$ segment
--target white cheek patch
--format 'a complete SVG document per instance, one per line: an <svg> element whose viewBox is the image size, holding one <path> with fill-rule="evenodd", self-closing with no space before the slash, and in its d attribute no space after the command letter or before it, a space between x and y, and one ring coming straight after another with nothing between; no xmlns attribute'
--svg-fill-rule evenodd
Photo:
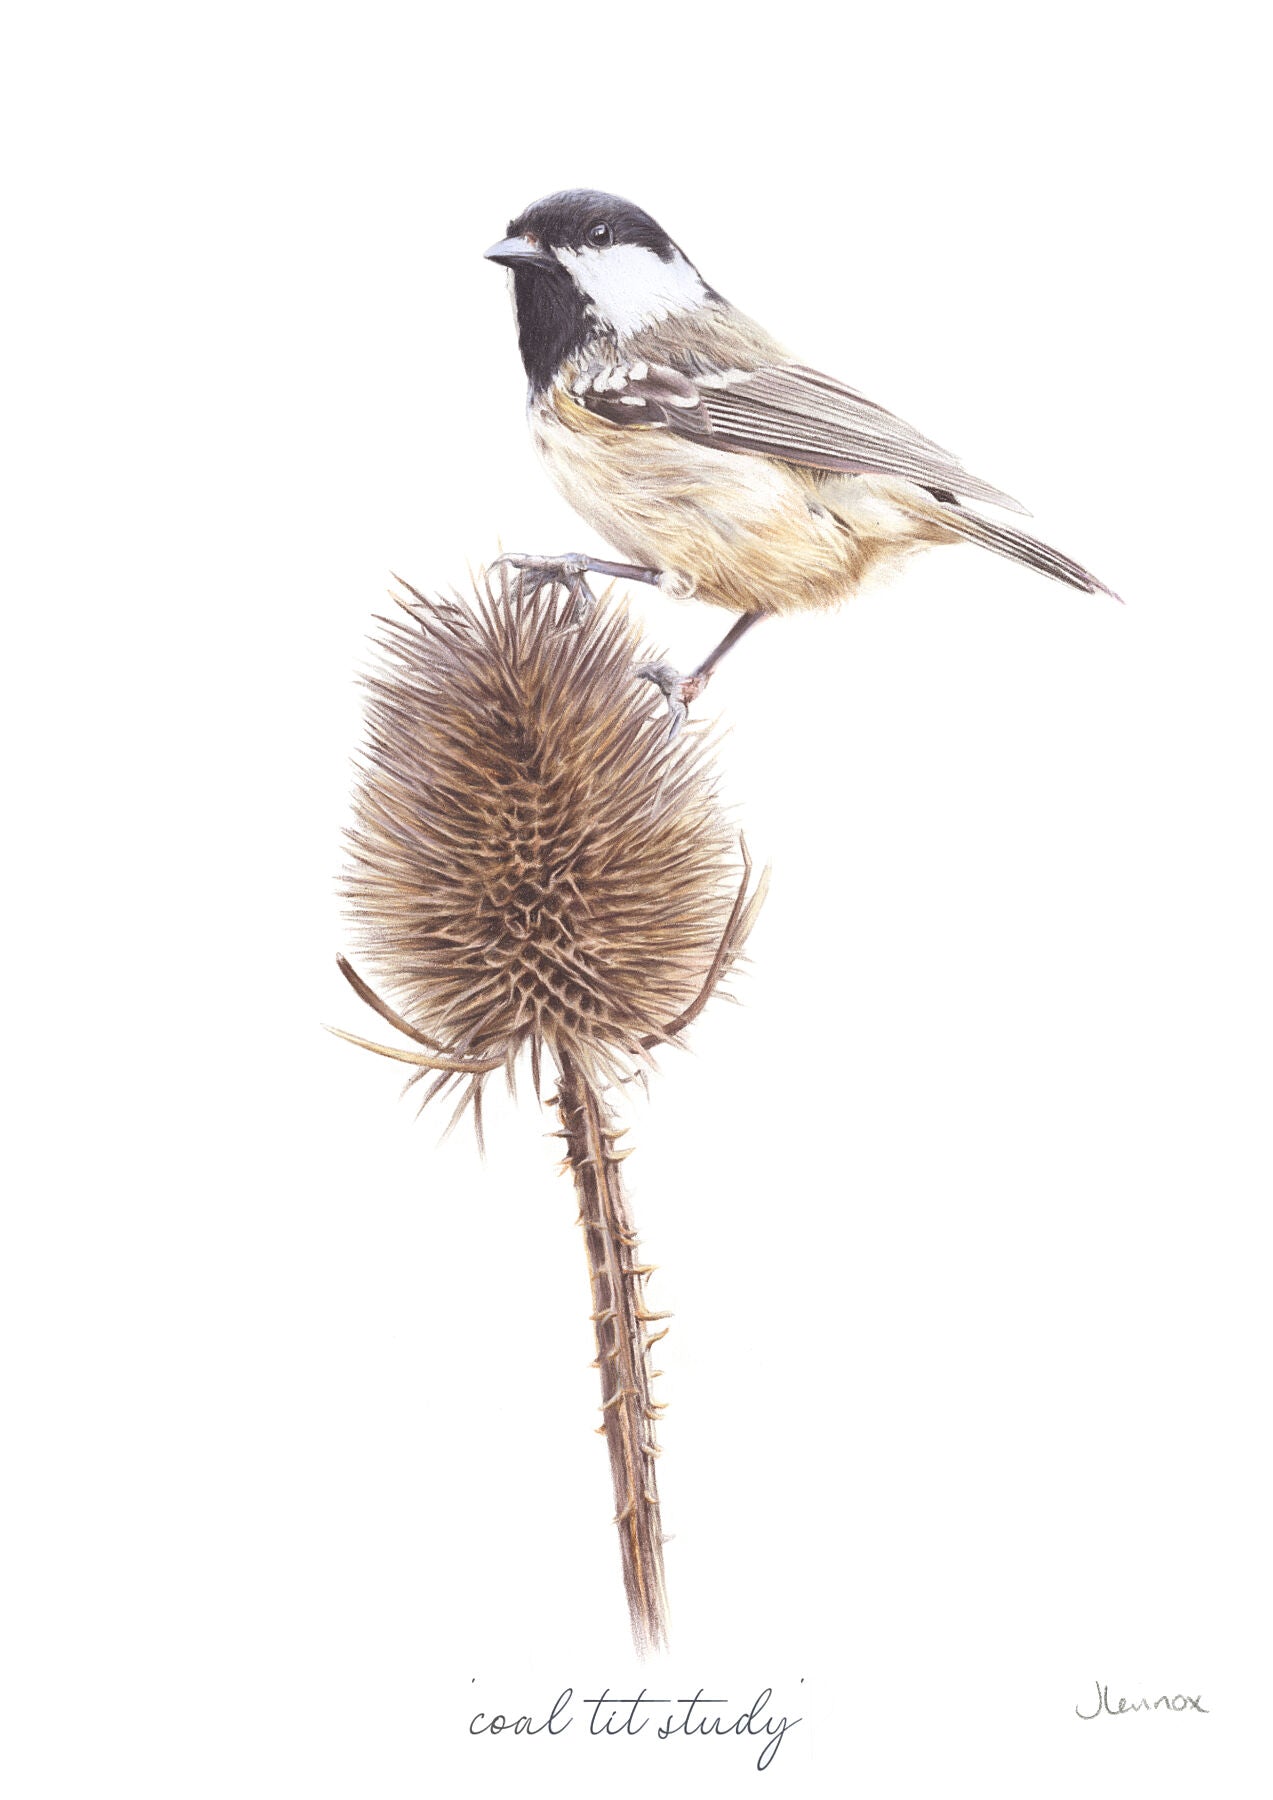
<svg viewBox="0 0 1273 1800"><path fill-rule="evenodd" d="M623 338L674 315L696 309L705 303L708 291L693 268L676 250L666 263L653 251L641 245L621 244L602 248L558 249L554 252L601 320Z"/></svg>

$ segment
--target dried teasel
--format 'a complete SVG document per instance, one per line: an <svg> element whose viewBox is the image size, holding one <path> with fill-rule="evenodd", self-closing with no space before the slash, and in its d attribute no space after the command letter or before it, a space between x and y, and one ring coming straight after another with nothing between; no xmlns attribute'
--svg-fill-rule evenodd
<svg viewBox="0 0 1273 1800"><path fill-rule="evenodd" d="M459 1087L458 1117L471 1104L480 1142L482 1083L502 1069L512 1086L524 1056L537 1094L546 1063L556 1068L556 1104L585 1232L603 1396L601 1432L608 1438L630 1616L640 1651L667 1641L658 1494L649 1347L665 1334L646 1304L645 1277L623 1192L608 1090L651 1067L653 1050L674 1039L697 1016L740 952L763 897L764 877L752 890L746 849L729 828L716 793L709 746L692 732L670 742L662 701L636 674L642 648L624 609L605 600L578 620L564 590L530 584L501 564L477 582L472 605L425 597L406 585L402 620L384 621L377 668L367 679L367 741L357 783L348 900L372 986L342 956L339 966L358 994L412 1046L336 1034L413 1067L412 1081L433 1075L424 1101Z"/></svg>

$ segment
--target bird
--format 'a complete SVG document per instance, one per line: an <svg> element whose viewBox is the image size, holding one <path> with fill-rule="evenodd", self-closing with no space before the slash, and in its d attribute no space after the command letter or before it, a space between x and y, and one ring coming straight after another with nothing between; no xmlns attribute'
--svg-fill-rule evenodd
<svg viewBox="0 0 1273 1800"><path fill-rule="evenodd" d="M675 733L723 658L759 620L800 610L833 607L927 546L971 542L1086 593L1117 594L1078 562L976 506L1025 514L1022 504L965 469L958 458L850 386L800 361L707 282L685 252L647 212L619 196L583 189L555 193L528 206L484 256L509 271L533 444L550 478L577 514L627 561L582 554L504 556L532 585L553 582L565 587L577 610L591 604L589 573L645 582L676 598L699 598L740 615L725 637L688 676L664 662L638 668L665 694Z"/></svg>

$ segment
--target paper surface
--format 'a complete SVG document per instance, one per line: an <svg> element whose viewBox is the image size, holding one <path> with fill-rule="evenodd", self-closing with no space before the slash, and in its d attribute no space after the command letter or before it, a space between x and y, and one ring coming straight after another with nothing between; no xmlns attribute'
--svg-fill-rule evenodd
<svg viewBox="0 0 1273 1800"><path fill-rule="evenodd" d="M1202 39L1137 7L740 15L548 7L499 18L377 6L341 17L274 5L200 17L134 9L23 26L18 356L10 607L12 1156L5 1275L6 1792L25 1796L686 1795L698 1792L1176 1800L1268 1792L1269 617L1263 320L1257 318L1255 65L1240 8L1221 8ZM764 623L723 667L695 715L722 722L726 796L773 885L733 1007L715 1004L629 1112L631 1194L667 1337L661 1463L675 1650L641 1669L628 1646L574 1203L534 1103L491 1106L489 1157L399 1099L396 1072L320 1031L369 1026L333 965L345 933L334 891L360 714L353 679L392 569L433 590L504 548L605 553L533 463L505 279L480 253L531 198L569 184L615 189L651 210L719 289L809 361L891 407L1033 509L1034 529L1117 587L1127 604L1076 594L971 548L937 550L837 614ZM595 1700L646 1698L796 1720L761 1773L762 1736L642 1733L594 1736ZM633 589L653 643L690 667L729 619ZM544 1721L566 1688L565 1729L473 1735L477 1716Z"/></svg>

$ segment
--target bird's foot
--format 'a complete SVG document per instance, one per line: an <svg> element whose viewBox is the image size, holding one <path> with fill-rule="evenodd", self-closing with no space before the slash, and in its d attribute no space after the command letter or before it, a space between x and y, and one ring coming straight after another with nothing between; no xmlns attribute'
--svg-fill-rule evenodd
<svg viewBox="0 0 1273 1800"><path fill-rule="evenodd" d="M580 624L596 602L586 578L589 573L657 585L661 583L661 572L644 566L611 561L576 553L558 556L501 555L492 566L508 565L522 574L522 591L533 596L546 586L565 589L571 600L569 623Z"/></svg>
<svg viewBox="0 0 1273 1800"><path fill-rule="evenodd" d="M668 736L670 742L676 738L686 722L689 707L702 693L710 679L711 671L698 670L685 677L672 665L665 663L644 663L637 666L636 673L639 678L649 681L662 692L667 702L670 720Z"/></svg>
<svg viewBox="0 0 1273 1800"><path fill-rule="evenodd" d="M543 588L564 589L570 600L568 622L573 625L582 624L596 603L587 579L591 561L584 555L538 556L518 554L506 554L499 557L491 567L507 566L519 572L521 592L525 598L534 598Z"/></svg>

